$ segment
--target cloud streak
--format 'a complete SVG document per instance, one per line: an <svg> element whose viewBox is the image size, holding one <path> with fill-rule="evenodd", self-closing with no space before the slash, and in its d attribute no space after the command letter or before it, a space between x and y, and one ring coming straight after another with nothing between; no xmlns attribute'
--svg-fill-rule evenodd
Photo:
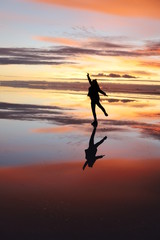
<svg viewBox="0 0 160 240"><path fill-rule="evenodd" d="M107 74L101 73L97 73L99 74L93 74L92 77L100 77L115 78L138 78L134 76L133 75L125 74L122 75L114 73Z"/></svg>
<svg viewBox="0 0 160 240"><path fill-rule="evenodd" d="M68 116L67 115L67 111L73 110L69 108L65 108L54 106L34 105L26 104L22 104L2 103L4 102L0 103L0 119L8 119L19 120L36 121L40 120L43 121L56 122L59 124L65 124L69 125L76 124L88 123L91 121L88 119L80 119L72 117ZM10 111L5 111L8 110Z"/></svg>
<svg viewBox="0 0 160 240"><path fill-rule="evenodd" d="M80 0L82 1L71 0L65 1L67 0L31 0L29 1L41 3L47 4L45 3L56 5L73 8L84 10L86 10L100 12L108 14L111 14L123 16L144 17L155 18L160 19L160 14L159 10L160 8L160 4L159 0L152 0L154 1L146 0L142 0L140 3L139 0L129 1L129 5L127 0L116 0L111 1L107 0L101 0L100 2L95 0Z"/></svg>
<svg viewBox="0 0 160 240"><path fill-rule="evenodd" d="M53 51L49 49L28 48L27 48L0 48L0 64L3 65L13 64L36 65L57 65L69 63L69 61L65 61L65 56L58 56L55 51Z"/></svg>
<svg viewBox="0 0 160 240"><path fill-rule="evenodd" d="M47 128L37 128L32 130L32 132L37 133L48 133L46 134L53 133L58 133L62 134L66 132L69 132L73 129L71 127L65 126L59 126L50 128L49 127Z"/></svg>
<svg viewBox="0 0 160 240"><path fill-rule="evenodd" d="M132 128L138 129L142 135L146 137L146 136L151 137L154 139L160 140L160 128L159 124L154 124L141 122L133 121L114 120L107 120L108 124L110 124L114 126L114 125L117 126L128 126Z"/></svg>
<svg viewBox="0 0 160 240"><path fill-rule="evenodd" d="M79 45L75 46L77 42L71 39L67 39L47 37L37 37L41 41L47 41L62 44L61 46L53 46L49 48L0 48L0 65L15 64L38 65L38 64L51 65L70 64L74 64L78 63L79 57L82 56L95 56L110 57L108 56L115 57L151 57L160 56L160 46L159 42L153 42L148 45L148 43L141 47L141 49L134 49L131 45L129 49L127 44L119 44L101 41L96 41L90 40L88 43L84 42L80 42ZM120 77L127 78L134 78L134 76L128 74L124 74L124 75ZM118 77L113 74L108 77Z"/></svg>
<svg viewBox="0 0 160 240"><path fill-rule="evenodd" d="M78 41L67 38L50 37L46 36L34 36L33 39L41 41L53 43L63 45L75 46L79 45L79 42Z"/></svg>
<svg viewBox="0 0 160 240"><path fill-rule="evenodd" d="M86 92L86 89L88 89L88 83L87 81L83 82L84 81L74 82L65 82L61 81L57 82L37 81L33 81L29 80L31 81L0 81L1 86L6 86L11 87L22 88L41 89L48 89L61 90L65 90L79 92L81 91ZM106 80L106 83L101 83L100 86L107 92L134 93L154 95L159 95L160 93L160 85L152 85L146 84L148 85L142 84L128 84L112 83L108 83Z"/></svg>
<svg viewBox="0 0 160 240"><path fill-rule="evenodd" d="M109 98L111 99L106 99L102 101L106 101L110 103L127 103L134 102L137 100L127 99L121 99Z"/></svg>
<svg viewBox="0 0 160 240"><path fill-rule="evenodd" d="M138 64L141 66L148 67L156 68L160 68L160 61L156 62L158 61L142 61Z"/></svg>

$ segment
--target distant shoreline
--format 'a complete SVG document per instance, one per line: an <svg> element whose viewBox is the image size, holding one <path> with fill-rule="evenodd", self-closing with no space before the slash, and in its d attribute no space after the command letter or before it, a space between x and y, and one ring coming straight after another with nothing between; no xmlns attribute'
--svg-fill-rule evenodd
<svg viewBox="0 0 160 240"><path fill-rule="evenodd" d="M39 81L19 81L14 80L12 81L0 81L0 86L6 87L23 88L39 89L50 90L61 90L80 91L85 91L87 92L89 86L88 82L66 82L60 81L55 82ZM155 95L160 95L160 85L137 84L133 84L115 83L102 83L101 81L100 86L107 92L127 93L133 94L132 93L142 94Z"/></svg>

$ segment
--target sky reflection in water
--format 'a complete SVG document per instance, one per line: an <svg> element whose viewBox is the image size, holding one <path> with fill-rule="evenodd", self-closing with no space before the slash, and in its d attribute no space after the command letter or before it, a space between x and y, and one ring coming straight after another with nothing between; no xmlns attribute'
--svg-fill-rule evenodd
<svg viewBox="0 0 160 240"><path fill-rule="evenodd" d="M20 88L16 88L2 87L0 99L1 132L0 143L0 166L2 167L49 163L85 161L85 155L84 151L88 146L89 139L93 129L90 124L92 120L92 115L90 107L90 102L84 92L78 92L52 90L30 89L23 89L23 94ZM104 161L117 159L124 160L137 160L158 159L160 155L160 141L159 112L158 97L136 94L116 93L109 93L109 98L102 97L103 103L110 117L106 118L97 108L99 123L95 138L96 142L101 140L104 136L108 137L107 141L102 144L98 149L98 155L105 154ZM99 160L96 164L101 164ZM3 106L4 101L7 105Z"/></svg>

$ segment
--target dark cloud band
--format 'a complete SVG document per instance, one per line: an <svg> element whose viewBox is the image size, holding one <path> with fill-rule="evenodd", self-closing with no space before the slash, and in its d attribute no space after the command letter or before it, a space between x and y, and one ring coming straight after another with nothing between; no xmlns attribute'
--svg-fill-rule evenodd
<svg viewBox="0 0 160 240"><path fill-rule="evenodd" d="M38 64L51 65L67 64L66 63L72 64L77 63L78 57L82 55L111 56L133 57L154 56L160 56L160 44L156 42L156 43L153 42L149 44L148 43L141 47L141 49L134 49L130 46L123 44L122 45L114 43L107 42L101 41L96 41L94 42L92 41L86 45L81 47L65 46L57 46L50 48L0 48L0 65L17 64L36 65ZM122 76L125 78L132 78L133 76L125 74ZM72 57L74 59L72 62ZM109 77L114 77L113 75Z"/></svg>

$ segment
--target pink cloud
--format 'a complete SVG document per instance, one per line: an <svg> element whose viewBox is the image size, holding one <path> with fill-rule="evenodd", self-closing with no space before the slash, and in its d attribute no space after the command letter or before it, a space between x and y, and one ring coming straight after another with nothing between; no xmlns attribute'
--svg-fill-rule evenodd
<svg viewBox="0 0 160 240"><path fill-rule="evenodd" d="M160 68L160 62L158 61L154 61L150 60L152 61L143 61L139 62L139 65L147 67L158 68Z"/></svg>
<svg viewBox="0 0 160 240"><path fill-rule="evenodd" d="M61 44L64 45L75 46L79 45L78 41L67 38L54 37L42 36L34 36L33 39L46 42L55 43Z"/></svg>

